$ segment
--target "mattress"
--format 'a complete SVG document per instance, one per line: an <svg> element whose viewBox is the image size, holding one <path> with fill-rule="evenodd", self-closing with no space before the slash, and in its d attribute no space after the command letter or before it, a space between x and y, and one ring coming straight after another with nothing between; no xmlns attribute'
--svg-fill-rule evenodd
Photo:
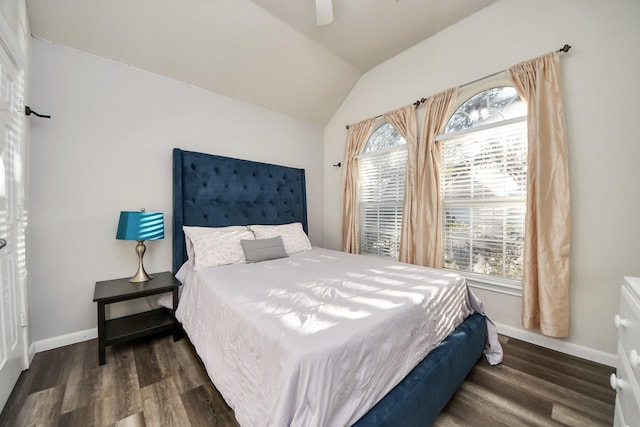
<svg viewBox="0 0 640 427"><path fill-rule="evenodd" d="M211 379L234 412L241 426L344 426L353 424L409 373L424 357L471 314L484 311L481 304L468 288L463 277L448 271L415 266L375 257L355 255L325 249L316 248L285 258L251 264L235 264L194 271L187 262L177 274L184 287L176 314L201 358ZM499 362L502 355L495 330L491 323L487 356L491 363Z"/></svg>

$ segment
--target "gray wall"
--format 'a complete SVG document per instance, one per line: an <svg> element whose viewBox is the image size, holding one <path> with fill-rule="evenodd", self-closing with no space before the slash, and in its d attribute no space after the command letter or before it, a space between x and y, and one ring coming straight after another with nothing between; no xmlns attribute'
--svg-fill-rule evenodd
<svg viewBox="0 0 640 427"><path fill-rule="evenodd" d="M117 241L115 235L120 210L146 210L165 212L165 240L147 242L145 265L148 272L171 270L171 202L172 174L171 151L174 147L291 166L306 169L311 243L323 244L322 128L242 102L92 55L41 40L33 40L30 104L40 112L53 115L51 120L31 120L31 181L29 191L30 206L28 254L31 336L38 350L92 337L96 326L96 307L92 300L94 283L99 280L132 276L136 268L135 242Z"/></svg>

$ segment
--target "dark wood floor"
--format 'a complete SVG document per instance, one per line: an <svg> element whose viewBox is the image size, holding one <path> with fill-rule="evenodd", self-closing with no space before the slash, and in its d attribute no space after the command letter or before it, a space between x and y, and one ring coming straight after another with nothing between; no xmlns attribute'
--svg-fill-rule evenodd
<svg viewBox="0 0 640 427"><path fill-rule="evenodd" d="M0 426L82 426L145 427L192 426L237 426L233 413L209 380L199 359L186 337L175 344L169 335L107 348L107 365L98 366L97 339L36 354L29 371L23 372L0 417ZM612 426L615 394L608 386L608 377L614 369L501 336L505 352L504 364L492 368L484 360L478 363L436 422L436 426L590 426Z"/></svg>

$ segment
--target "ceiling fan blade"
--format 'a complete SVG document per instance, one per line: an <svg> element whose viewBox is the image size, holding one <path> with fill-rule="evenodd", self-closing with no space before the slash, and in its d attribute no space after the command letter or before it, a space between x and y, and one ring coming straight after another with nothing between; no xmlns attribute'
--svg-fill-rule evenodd
<svg viewBox="0 0 640 427"><path fill-rule="evenodd" d="M332 0L315 0L316 5L317 25L320 26L327 25L333 21L333 13Z"/></svg>

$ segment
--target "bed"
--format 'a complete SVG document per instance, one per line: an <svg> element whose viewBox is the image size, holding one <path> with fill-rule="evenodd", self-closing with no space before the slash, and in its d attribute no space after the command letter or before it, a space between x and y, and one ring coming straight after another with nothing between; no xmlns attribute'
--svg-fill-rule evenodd
<svg viewBox="0 0 640 427"><path fill-rule="evenodd" d="M482 304L471 294L462 278L451 273L313 247L270 261L195 270L182 227L218 227L297 224L308 233L305 170L173 149L173 268L184 285L177 315L216 386L235 413L240 425L430 426L484 352L492 364L499 363L502 355L493 324L484 316ZM416 308L406 313L398 308L410 299L430 315L416 319ZM452 302L424 310L425 301L434 299ZM294 324L296 328L277 330L282 323ZM335 326L338 317L349 326ZM420 332L432 328L433 335ZM353 294L353 286L363 288ZM427 287L423 294L415 291Z"/></svg>

